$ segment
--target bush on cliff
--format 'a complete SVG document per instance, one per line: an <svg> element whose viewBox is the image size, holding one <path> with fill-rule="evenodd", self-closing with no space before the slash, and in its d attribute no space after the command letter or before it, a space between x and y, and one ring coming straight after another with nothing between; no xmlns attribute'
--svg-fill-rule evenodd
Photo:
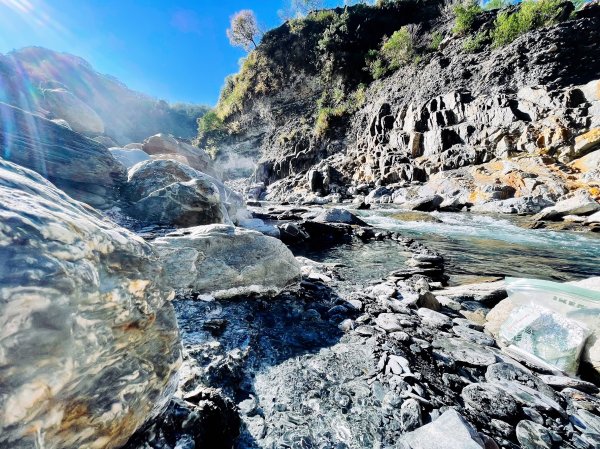
<svg viewBox="0 0 600 449"><path fill-rule="evenodd" d="M453 9L455 16L455 21L453 31L456 34L462 35L467 33L472 30L478 14L484 11L483 10L477 1L469 1L462 4L456 5Z"/></svg>
<svg viewBox="0 0 600 449"><path fill-rule="evenodd" d="M563 0L524 0L515 12L509 11L504 11L500 12L494 23L494 29L492 33L493 42L495 47L500 47L514 41L517 37L534 29L554 25L560 21L563 8Z"/></svg>
<svg viewBox="0 0 600 449"><path fill-rule="evenodd" d="M389 73L398 69L403 66L417 60L417 55L414 38L409 28L405 26L393 33L389 39L385 39L379 51L370 53L369 56L371 59L368 66L374 79L378 79Z"/></svg>

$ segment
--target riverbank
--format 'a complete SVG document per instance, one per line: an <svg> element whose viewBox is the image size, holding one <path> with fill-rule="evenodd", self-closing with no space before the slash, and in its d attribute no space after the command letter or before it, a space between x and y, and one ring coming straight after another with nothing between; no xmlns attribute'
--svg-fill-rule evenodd
<svg viewBox="0 0 600 449"><path fill-rule="evenodd" d="M541 275L572 279L585 276L574 268L585 252L573 254L572 264L550 263L545 270L541 266L545 248L556 248L558 239L566 245L577 236L592 260L600 240L588 236L520 228L514 223L483 220L479 216L434 214L420 221L402 221L395 210L356 211L368 225L320 222L319 235L337 239L310 241L315 225L304 226L302 222L318 219L323 209L271 206L253 212L266 220L266 227L278 223L289 231L292 224L308 239L290 244L304 268L301 285L272 298L257 296L220 300L204 296L179 296L175 303L185 353L178 395L167 414L135 438L129 448L142 448L141 441L153 448L190 448L202 442L216 448L325 447L348 448L519 447L596 447L600 422L600 398L596 384L561 376L502 351L491 334L483 332L486 313L506 295L499 292L474 295L475 281L492 280L453 271L456 255L436 250L463 246L464 254L472 250L467 243L481 246L482 232L497 243L478 255L467 255L470 272L487 260L488 270L502 272L507 265L514 271L520 262L508 260L502 249L510 245L539 247L537 258L521 266L526 271L538 265ZM196 410L212 410L221 420L187 424ZM447 282L467 284L462 294L447 298L438 296ZM230 433L224 438L210 423L233 431L241 419L240 435ZM174 445L159 437L170 432ZM492 290L503 291L496 281ZM451 247L443 238L454 241Z"/></svg>

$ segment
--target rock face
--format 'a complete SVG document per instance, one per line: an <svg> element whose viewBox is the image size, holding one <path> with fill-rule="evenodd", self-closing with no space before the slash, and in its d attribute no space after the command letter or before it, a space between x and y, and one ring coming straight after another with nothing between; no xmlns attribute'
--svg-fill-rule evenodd
<svg viewBox="0 0 600 449"><path fill-rule="evenodd" d="M47 89L42 91L44 99L43 106L52 111L58 117L65 120L70 126L73 131L80 132L86 134L103 134L105 130L103 121L93 109L77 97L72 93L63 88Z"/></svg>
<svg viewBox="0 0 600 449"><path fill-rule="evenodd" d="M211 159L205 151L177 139L170 135L161 134L157 134L145 140L142 147L143 151L156 157L166 157L175 158L195 169L213 176L216 175Z"/></svg>
<svg viewBox="0 0 600 449"><path fill-rule="evenodd" d="M195 292L209 294L218 297L225 297L253 293L276 293L300 278L300 266L292 254L281 241L257 232L224 225L210 225L191 228L170 234L154 241L154 245L161 257L162 264L168 274L168 284L177 289L190 289Z"/></svg>
<svg viewBox="0 0 600 449"><path fill-rule="evenodd" d="M180 346L174 312L170 299L173 291L163 283L162 268L152 248L140 238L106 220L93 210L71 199L37 174L6 161L0 161L0 368L0 380L0 446L21 449L40 447L51 449L82 447L102 449L121 447L138 427L165 407L176 385L176 374L180 361Z"/></svg>
<svg viewBox="0 0 600 449"><path fill-rule="evenodd" d="M72 197L98 208L110 207L118 199L122 185L126 182L126 170L114 158L104 146L81 135L49 121L16 108L0 103L0 115L4 118L0 124L0 157L36 171Z"/></svg>
<svg viewBox="0 0 600 449"><path fill-rule="evenodd" d="M128 182L125 191L127 199L133 203L128 212L133 216L147 223L165 225L190 226L217 223L230 223L236 216L237 208L241 206L241 198L215 178L200 172L180 162L170 159L144 161L136 165L129 170Z"/></svg>

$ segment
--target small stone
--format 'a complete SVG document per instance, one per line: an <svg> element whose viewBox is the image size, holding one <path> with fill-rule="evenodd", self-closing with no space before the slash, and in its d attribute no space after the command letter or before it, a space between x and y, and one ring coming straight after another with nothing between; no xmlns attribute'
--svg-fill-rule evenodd
<svg viewBox="0 0 600 449"><path fill-rule="evenodd" d="M493 384L487 383L479 383L466 386L462 391L461 395L467 406L483 415L501 419L509 419L515 417L519 411L519 407L515 400L501 388Z"/></svg>
<svg viewBox="0 0 600 449"><path fill-rule="evenodd" d="M421 406L417 400L411 398L408 399L402 404L400 413L402 426L402 430L405 432L409 432L414 430L422 426Z"/></svg>
<svg viewBox="0 0 600 449"><path fill-rule="evenodd" d="M558 390L561 390L565 388L572 388L586 392L591 393L598 393L598 387L590 382L587 382L580 379L575 378L566 376L550 375L539 375L540 379L545 383L550 386Z"/></svg>
<svg viewBox="0 0 600 449"><path fill-rule="evenodd" d="M553 439L548 429L541 425L531 421L523 420L518 423L516 430L517 439L524 449L552 449Z"/></svg>
<svg viewBox="0 0 600 449"><path fill-rule="evenodd" d="M348 332L352 330L354 328L354 324L352 320L350 319L344 319L338 326L338 328L344 332Z"/></svg>

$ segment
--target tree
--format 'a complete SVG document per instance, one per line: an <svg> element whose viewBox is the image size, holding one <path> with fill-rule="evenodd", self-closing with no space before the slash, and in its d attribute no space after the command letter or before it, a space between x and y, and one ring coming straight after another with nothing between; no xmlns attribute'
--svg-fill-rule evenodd
<svg viewBox="0 0 600 449"><path fill-rule="evenodd" d="M253 11L249 10L241 10L233 15L230 20L230 28L227 29L227 35L231 44L234 46L243 47L247 52L256 47L262 33L258 25L256 17Z"/></svg>

